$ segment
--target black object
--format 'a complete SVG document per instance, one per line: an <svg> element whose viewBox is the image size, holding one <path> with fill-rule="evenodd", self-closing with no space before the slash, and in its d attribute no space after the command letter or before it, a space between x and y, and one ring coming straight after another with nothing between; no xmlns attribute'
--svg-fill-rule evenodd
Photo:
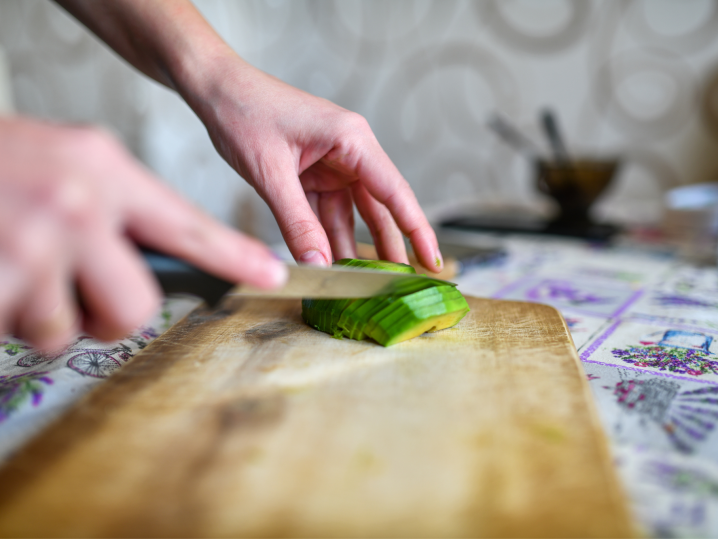
<svg viewBox="0 0 718 539"><path fill-rule="evenodd" d="M534 178L538 189L553 199L558 205L557 215L550 220L507 209L505 214L480 214L458 215L444 220L439 224L447 229L470 231L553 235L585 239L591 241L605 242L621 230L618 226L593 222L589 212L590 208L612 181L621 163L617 157L587 158L572 159L567 149L556 114L551 109L543 109L539 115L540 124L551 149L552 156L549 160L540 156L533 143L497 114L490 118L488 126L505 141L529 157L532 161Z"/></svg>
<svg viewBox="0 0 718 539"><path fill-rule="evenodd" d="M495 133L506 143L521 153L532 158L540 153L536 145L526 136L522 133L507 120L495 112L487 121L487 126Z"/></svg>
<svg viewBox="0 0 718 539"><path fill-rule="evenodd" d="M210 307L215 307L219 301L235 284L213 276L180 259L144 248L140 248L143 257L153 273L165 294L178 293L187 293L201 297Z"/></svg>
<svg viewBox="0 0 718 539"><path fill-rule="evenodd" d="M548 109L544 109L541 113L540 120L542 127L551 147L556 162L566 164L570 163L569 155L556 117L552 110Z"/></svg>
<svg viewBox="0 0 718 539"><path fill-rule="evenodd" d="M443 228L477 232L491 232L551 235L580 238L592 241L605 242L621 230L618 226L608 224L598 224L587 221L583 222L556 220L552 221L537 219L493 218L489 216L475 216L464 216L445 220L440 223Z"/></svg>

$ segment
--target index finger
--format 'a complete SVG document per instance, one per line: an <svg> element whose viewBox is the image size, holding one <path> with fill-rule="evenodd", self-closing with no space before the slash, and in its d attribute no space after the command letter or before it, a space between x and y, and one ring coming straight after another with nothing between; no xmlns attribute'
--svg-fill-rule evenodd
<svg viewBox="0 0 718 539"><path fill-rule="evenodd" d="M132 238L141 244L184 259L217 276L233 282L246 282L262 288L273 288L281 285L287 279L287 270L283 263L274 257L269 248L260 242L245 236L206 215L156 179L141 167L131 162L126 167L125 181L136 181L135 196L125 209L126 215L126 228Z"/></svg>

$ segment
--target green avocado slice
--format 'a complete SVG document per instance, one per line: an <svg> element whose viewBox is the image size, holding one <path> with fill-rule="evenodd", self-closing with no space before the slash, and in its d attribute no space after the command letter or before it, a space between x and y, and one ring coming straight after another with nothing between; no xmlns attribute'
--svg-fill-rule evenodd
<svg viewBox="0 0 718 539"><path fill-rule="evenodd" d="M429 290L433 290L437 286L431 281L412 281L407 283L401 283L394 291L395 294L357 300L346 308L342 313L338 323L339 328L342 330L343 335L349 338L357 340L363 340L367 335L365 329L366 324L378 313L402 297L411 297L420 291Z"/></svg>
<svg viewBox="0 0 718 539"><path fill-rule="evenodd" d="M469 310L468 303L458 290L450 286L444 286L421 291L412 295L398 298L396 302L378 313L366 324L365 333L380 344L389 346L428 332L436 331L453 326L461 320Z"/></svg>
<svg viewBox="0 0 718 539"><path fill-rule="evenodd" d="M361 299L352 298L331 300L307 299L302 300L302 317L309 325L338 338L345 337L361 341L368 337L385 346L393 345L430 331L436 331L453 326L461 320L469 310L466 300L453 284L434 279L417 282L399 283L391 294ZM350 267L358 267L411 274L416 273L413 267L405 264L382 261L351 259L341 259L334 264Z"/></svg>
<svg viewBox="0 0 718 539"><path fill-rule="evenodd" d="M339 321L342 314L349 306L359 301L363 302L367 299L346 298L348 299L302 299L302 316L307 324L319 330L339 338L343 336L349 337L349 333L339 327ZM351 267L358 267L411 274L416 274L415 269L410 265L385 261L354 259L342 259L334 263L337 265ZM361 332L357 332L358 340L363 338Z"/></svg>
<svg viewBox="0 0 718 539"><path fill-rule="evenodd" d="M407 264L378 260L348 259L340 259L333 264L350 267L356 267L370 269L390 271L394 272L412 274L416 274L416 270L411 266Z"/></svg>
<svg viewBox="0 0 718 539"><path fill-rule="evenodd" d="M338 338L342 337L342 332L338 327L338 323L341 315L345 308L357 300L350 298L345 299L332 300L324 299L302 299L302 316L306 323L315 328L330 334Z"/></svg>

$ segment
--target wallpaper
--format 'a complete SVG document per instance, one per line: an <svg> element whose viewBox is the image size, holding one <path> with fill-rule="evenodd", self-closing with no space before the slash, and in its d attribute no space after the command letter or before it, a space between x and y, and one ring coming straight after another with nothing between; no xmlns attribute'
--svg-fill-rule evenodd
<svg viewBox="0 0 718 539"><path fill-rule="evenodd" d="M503 144L486 126L487 117L497 110L543 147L537 112L547 106L557 112L572 154L617 155L622 161L621 173L595 209L600 217L621 222L655 222L660 219L662 192L681 183L718 180L718 2L706 0L647 0L437 1L218 0L197 2L198 7L238 53L255 65L296 86L365 115L379 139L432 216L458 206L522 205L540 210L547 204L535 187L530 160ZM62 121L99 123L112 129L135 154L171 184L218 217L270 242L280 239L270 214L253 191L216 155L202 125L174 94L137 74L59 8L46 0L4 0L0 6L0 43L5 49L17 112Z"/></svg>

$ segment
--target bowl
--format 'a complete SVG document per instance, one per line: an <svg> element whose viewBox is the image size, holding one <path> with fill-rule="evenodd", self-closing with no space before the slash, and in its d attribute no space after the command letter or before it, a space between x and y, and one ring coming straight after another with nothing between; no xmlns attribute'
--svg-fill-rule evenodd
<svg viewBox="0 0 718 539"><path fill-rule="evenodd" d="M584 157L573 160L560 162L544 159L536 159L534 163L535 176L539 190L547 195L557 202L559 209L559 214L556 221L568 223L590 223L589 210L593 204L612 182L620 166L621 161L617 158L594 158Z"/></svg>

